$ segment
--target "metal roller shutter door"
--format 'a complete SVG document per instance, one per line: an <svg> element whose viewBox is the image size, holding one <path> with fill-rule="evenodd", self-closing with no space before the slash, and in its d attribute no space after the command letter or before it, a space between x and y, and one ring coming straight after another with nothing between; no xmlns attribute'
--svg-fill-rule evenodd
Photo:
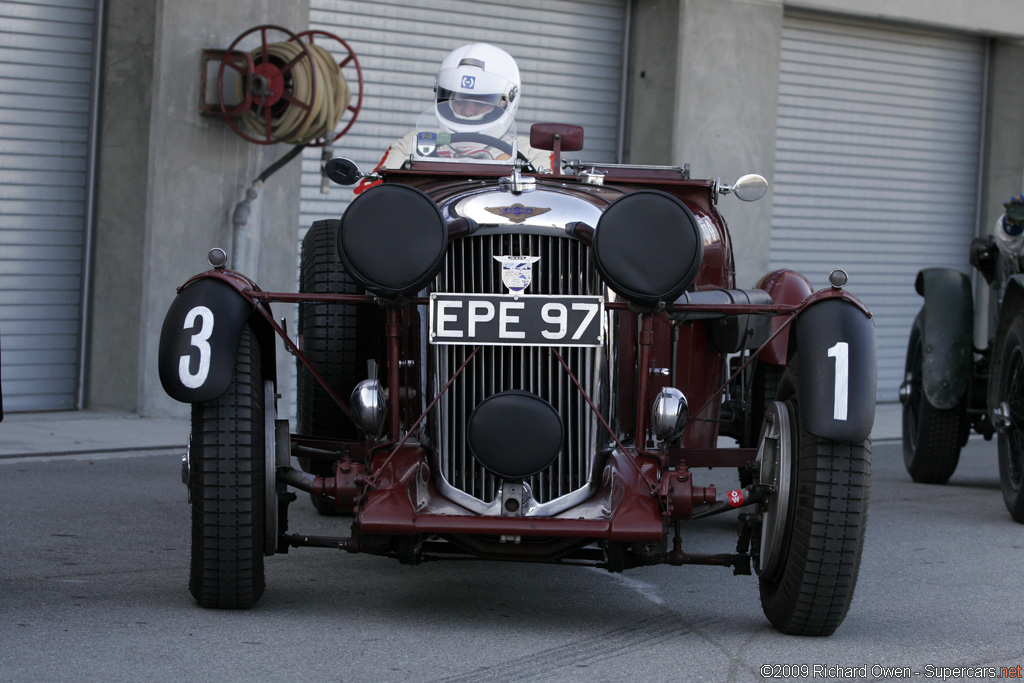
<svg viewBox="0 0 1024 683"><path fill-rule="evenodd" d="M53 0L30 2L0 2L0 335L4 408L9 411L72 409L77 404L81 335L81 305L89 171L89 135L92 100L95 0Z"/></svg>
<svg viewBox="0 0 1024 683"><path fill-rule="evenodd" d="M521 71L523 99L516 119L520 134L528 134L531 123L553 121L578 124L586 128L585 149L571 157L615 161L618 156L622 72L626 21L625 0L507 0L483 2L464 0L353 2L349 0L310 0L310 27L331 32L349 43L359 58L364 78L364 106L352 130L338 141L333 154L354 159L365 171L374 168L389 145L411 129L418 114L432 104L434 75L438 64L451 49L470 42L490 42L507 50L517 61ZM320 149L304 152L300 235L316 219L340 217L351 196L351 191L333 186L329 194L320 194Z"/></svg>
<svg viewBox="0 0 1024 683"><path fill-rule="evenodd" d="M969 272L968 247L976 232L979 161L981 147L986 51L983 40L955 35L912 31L888 26L835 22L801 16L785 17L781 58L771 250L771 268L792 268L805 274L815 287L825 286L829 270L840 266L850 274L850 289L874 312L879 354L878 401L895 401L902 376L909 328L923 301L913 289L914 278L921 267L946 266Z"/></svg>

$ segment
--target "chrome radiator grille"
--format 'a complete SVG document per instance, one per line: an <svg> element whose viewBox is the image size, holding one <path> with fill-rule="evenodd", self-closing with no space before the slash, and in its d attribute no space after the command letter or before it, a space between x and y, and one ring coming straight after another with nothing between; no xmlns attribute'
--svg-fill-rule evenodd
<svg viewBox="0 0 1024 683"><path fill-rule="evenodd" d="M475 461L466 444L466 423L475 406L497 392L516 389L532 392L551 403L563 420L565 439L555 464L528 480L537 503L547 502L587 484L598 435L598 420L553 353L548 347L483 346L435 407L431 420L432 437L438 448L443 476L454 487L485 502L494 499L500 482ZM507 292L501 281L501 264L493 258L498 255L528 255L541 257L533 266L533 281L525 293L575 295L601 293L601 284L587 246L568 237L524 234L472 236L452 241L444 266L435 282L435 292L500 294ZM588 395L601 407L602 348L557 348ZM431 346L431 383L435 394L473 351L472 346Z"/></svg>

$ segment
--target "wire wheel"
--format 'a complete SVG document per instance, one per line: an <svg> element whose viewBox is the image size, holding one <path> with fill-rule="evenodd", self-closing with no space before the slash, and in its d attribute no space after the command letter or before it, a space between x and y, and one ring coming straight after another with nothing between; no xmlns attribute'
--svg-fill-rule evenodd
<svg viewBox="0 0 1024 683"><path fill-rule="evenodd" d="M791 506L790 487L792 476L792 457L793 437L790 408L786 403L773 402L768 407L764 419L757 456L760 485L771 487L774 493L768 501L762 514L761 541L756 571L760 575L774 575L782 557L789 510Z"/></svg>

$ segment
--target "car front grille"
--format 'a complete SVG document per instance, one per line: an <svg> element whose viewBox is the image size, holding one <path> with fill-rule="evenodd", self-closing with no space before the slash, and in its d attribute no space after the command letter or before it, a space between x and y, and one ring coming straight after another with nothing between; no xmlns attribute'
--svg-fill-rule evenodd
<svg viewBox="0 0 1024 683"><path fill-rule="evenodd" d="M430 422L444 478L450 485L484 502L493 500L500 482L474 459L466 444L466 424L474 408L488 397L506 390L525 390L548 400L562 418L565 435L561 451L553 465L528 480L536 501L541 504L581 488L589 481L599 435L597 418L549 347L483 346L438 403ZM508 293L501 281L501 264L493 258L498 255L539 256L527 294L592 295L603 291L587 246L569 237L531 234L483 234L452 241L444 265L435 282L436 292L495 294ZM557 348L585 391L600 408L607 402L601 400L604 354L602 348ZM440 345L432 347L431 385L436 393L474 350L472 346Z"/></svg>

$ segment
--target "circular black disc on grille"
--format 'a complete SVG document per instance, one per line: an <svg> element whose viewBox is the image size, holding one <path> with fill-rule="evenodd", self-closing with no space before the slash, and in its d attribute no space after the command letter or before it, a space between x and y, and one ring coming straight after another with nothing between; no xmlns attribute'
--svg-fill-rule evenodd
<svg viewBox="0 0 1024 683"><path fill-rule="evenodd" d="M554 408L548 402L532 393L521 391L506 391L490 397L476 407L469 419L467 430L469 448L478 461L491 472L504 479L516 480L529 477L549 467L561 451L563 436L562 422Z"/></svg>

